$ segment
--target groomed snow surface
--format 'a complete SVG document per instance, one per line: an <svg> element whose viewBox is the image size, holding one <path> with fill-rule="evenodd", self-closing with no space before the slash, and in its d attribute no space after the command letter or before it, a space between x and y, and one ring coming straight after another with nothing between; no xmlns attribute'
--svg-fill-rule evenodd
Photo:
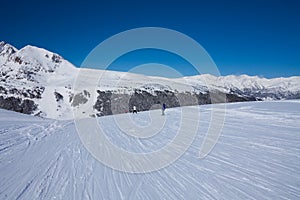
<svg viewBox="0 0 300 200"><path fill-rule="evenodd" d="M211 106L207 105L193 108L200 110L201 119L200 126L195 140L185 153L176 161L167 167L158 171L142 174L132 174L114 170L97 161L85 148L79 138L73 121L58 121L38 118L0 109L0 199L156 199L296 199L300 197L300 101L294 101L260 102L254 102L227 104L225 123L221 137L215 147L209 155L203 159L198 158L200 148L209 125ZM130 114L103 117L98 119L105 124L106 135L115 145L133 152L152 151L159 149L174 136L180 123L180 108L168 109L165 116L161 116L159 110L156 117L165 118L166 122L161 132L149 139L136 139L124 134L114 123L114 117L131 119L140 126L145 126L149 120L149 112L141 112L136 115Z"/></svg>

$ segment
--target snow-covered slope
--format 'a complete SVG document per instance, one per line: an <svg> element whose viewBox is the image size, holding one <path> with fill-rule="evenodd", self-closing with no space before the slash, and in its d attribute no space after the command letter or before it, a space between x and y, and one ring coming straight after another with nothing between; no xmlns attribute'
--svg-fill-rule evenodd
<svg viewBox="0 0 300 200"><path fill-rule="evenodd" d="M201 118L198 131L195 140L185 153L174 163L163 169L149 173L141 174L131 174L114 170L100 163L85 149L78 136L73 121L58 121L30 116L0 109L0 199L130 199L254 199L299 199L300 195L300 134L300 101L253 102L227 104L226 118L221 137L215 147L209 155L203 159L199 159L198 154L205 134L210 123L211 105L206 105L191 107L191 111L200 108ZM138 113L137 115L126 114L97 118L104 125L103 130L115 145L132 152L149 152L154 151L167 144L176 133L180 125L181 113L181 108L168 109L165 116L161 116L158 111L152 111L153 116L159 118L165 118L166 122L161 130L155 136L145 139L136 139L127 135L119 129L114 118L125 121L130 119L136 124L136 128L150 124L149 112ZM196 123L192 119L188 119L188 123ZM153 131L156 127L147 127Z"/></svg>
<svg viewBox="0 0 300 200"><path fill-rule="evenodd" d="M300 98L300 77L268 79L243 75L239 76L231 76L217 77L207 74L190 77L186 77L175 79L171 79L160 77L152 77L123 72L107 71L88 69L81 69L77 68L57 54L48 51L44 49L32 46L26 46L19 50L4 42L0 42L0 107L24 113L55 119L70 119L73 117L72 110L88 105L88 112L84 112L84 116L89 116L97 112L99 112L104 115L113 113L110 109L113 100L111 95L108 91L112 91L114 95L118 94L117 99L122 99L127 105L122 104L114 106L119 108L115 113L121 113L129 111L132 103L138 103L142 104L144 101L141 96L148 99L152 98L150 103L146 105L141 105L139 110L146 110L153 106L149 104L158 104L162 101L172 102L167 106L172 107L180 105L190 105L206 103L210 103L208 92L216 91L231 95L229 101L263 100L290 99ZM177 96L182 95L181 103L178 103ZM137 89L141 92L136 93ZM132 94L136 94L133 98ZM189 100L193 98L197 100Z"/></svg>

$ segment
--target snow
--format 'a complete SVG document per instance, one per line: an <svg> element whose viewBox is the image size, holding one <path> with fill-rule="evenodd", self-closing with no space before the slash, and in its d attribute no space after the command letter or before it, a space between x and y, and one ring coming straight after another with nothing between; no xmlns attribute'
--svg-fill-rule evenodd
<svg viewBox="0 0 300 200"><path fill-rule="evenodd" d="M228 93L232 91L245 91L251 96L256 96L253 94L269 94L269 96L263 95L259 97L265 100L269 100L299 97L300 77L279 78L269 79L252 76L243 75L237 76L232 75L228 76L216 76L205 74L190 77L174 78L152 77L132 73L79 68L76 67L60 56L45 49L28 45L19 50L4 42L0 42L0 66L1 70L0 77L0 86L7 89L17 89L21 94L2 93L1 96L6 97L12 96L27 99L21 95L25 90L32 90L37 87L46 89L41 99L31 99L38 105L38 109L32 115L42 112L42 116L55 119L72 119L70 96L77 92L87 91L94 97L89 99L89 104L94 105L96 97L96 90L100 90L105 91L109 90L124 94L132 94L135 89L141 89L152 93L156 90L169 90L169 91L205 93L210 90L218 90ZM57 103L53 92L58 92L64 96L63 101ZM87 116L93 114L92 110ZM74 86L80 86L79 88Z"/></svg>
<svg viewBox="0 0 300 200"><path fill-rule="evenodd" d="M203 159L199 159L199 151L210 123L212 109L211 105L189 107L190 112L199 111L200 115L199 126L195 140L183 155L177 160L166 167L155 172L133 174L114 170L96 160L84 147L78 135L73 121L60 121L35 117L4 110L0 110L0 199L300 199L300 100L291 101L253 102L226 104L226 116L223 130L218 142L209 155ZM131 152L152 152L160 149L172 140L180 126L182 108L166 109L166 116L161 116L159 111L140 112L136 115L126 114L102 117L96 119L105 132L106 136L114 145ZM151 137L143 139L129 136L117 126L116 121L123 122L122 127L133 132L141 128L146 128L157 133ZM163 121L164 126L160 129L153 120ZM190 123L196 123L192 120L186 121ZM127 124L133 124L130 128Z"/></svg>
<svg viewBox="0 0 300 200"><path fill-rule="evenodd" d="M14 47L2 41L1 43L0 41L0 66L4 65L11 54L12 54L18 50Z"/></svg>
<svg viewBox="0 0 300 200"><path fill-rule="evenodd" d="M237 76L236 75L220 76L215 76L207 74L206 74L196 76L188 77L183 78L191 84L195 84L200 81L203 84L211 87L215 89L223 89L223 91L230 91L230 89L237 89L242 91L246 89L254 89L258 90L267 89L276 91L289 91L294 92L299 91L300 77L296 76L285 78L282 77L278 78L269 79L256 76L241 75ZM182 81L179 78L178 81Z"/></svg>

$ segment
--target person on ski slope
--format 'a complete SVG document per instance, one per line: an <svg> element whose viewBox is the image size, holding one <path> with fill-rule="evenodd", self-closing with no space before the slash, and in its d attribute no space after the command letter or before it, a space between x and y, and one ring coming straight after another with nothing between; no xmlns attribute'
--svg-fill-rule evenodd
<svg viewBox="0 0 300 200"><path fill-rule="evenodd" d="M162 105L162 115L165 115L166 104L164 102Z"/></svg>
<svg viewBox="0 0 300 200"><path fill-rule="evenodd" d="M137 111L136 106L133 106L133 113L136 113L137 115Z"/></svg>

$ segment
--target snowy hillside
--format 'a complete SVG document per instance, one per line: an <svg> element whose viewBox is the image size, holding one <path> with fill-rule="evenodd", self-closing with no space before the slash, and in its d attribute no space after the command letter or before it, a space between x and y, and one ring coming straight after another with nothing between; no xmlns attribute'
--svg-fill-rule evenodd
<svg viewBox="0 0 300 200"><path fill-rule="evenodd" d="M231 102L261 100L293 99L300 98L300 77L268 79L243 75L239 76L231 76L217 77L207 74L190 77L186 77L175 79L171 79L159 77L152 77L123 72L107 71L77 68L60 56L47 50L32 46L26 46L19 50L4 42L0 42L0 108L6 109L53 119L69 119L73 118L72 109L85 110L81 113L85 117L93 116L95 114L106 115L129 112L133 104L137 105L139 110L142 111L153 109L163 102L167 103L169 107L173 107L189 105L205 104L217 102ZM213 101L211 93L221 94L225 98L220 98L216 101Z"/></svg>
<svg viewBox="0 0 300 200"><path fill-rule="evenodd" d="M300 199L300 193L300 134L300 101L250 102L227 104L226 117L221 137L211 153L203 159L199 159L199 150L210 123L211 105L194 106L189 110L200 109L201 117L196 137L193 143L179 159L170 165L160 170L143 174L132 174L114 170L98 162L84 147L79 138L73 121L58 121L30 116L5 110L0 110L0 199L126 199ZM97 118L98 122L104 125L103 129L108 137L117 146L132 152L150 152L159 149L170 141L176 133L180 125L181 117L181 108L168 109L165 116L161 116L159 111L151 111L154 117L165 119L164 127L154 136L146 139L138 139L128 136L117 127L115 119L126 121L131 120L137 125L132 128L144 127L150 124L149 111L136 114L124 114ZM196 123L191 119L187 119L187 123ZM147 128L153 131L155 125Z"/></svg>

